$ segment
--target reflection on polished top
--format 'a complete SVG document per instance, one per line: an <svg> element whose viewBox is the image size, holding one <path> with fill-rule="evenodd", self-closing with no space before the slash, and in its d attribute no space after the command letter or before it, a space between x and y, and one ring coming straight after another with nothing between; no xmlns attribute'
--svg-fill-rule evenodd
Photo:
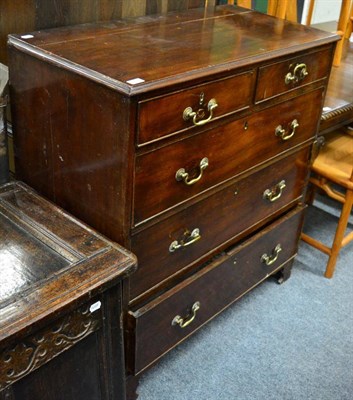
<svg viewBox="0 0 353 400"><path fill-rule="evenodd" d="M38 195L23 183L14 182L0 186L0 341L20 330L22 326L28 326L61 307L87 293L92 293L106 282L126 275L135 267L135 258L131 253L102 237L94 231Z"/></svg>
<svg viewBox="0 0 353 400"><path fill-rule="evenodd" d="M49 266L53 273L58 272L64 267L68 265L68 261L53 251L50 247L46 246L35 238L29 236L20 228L0 214L0 272L1 276L0 291L0 299L1 305L19 295L29 289L33 288L33 286L46 278L47 268ZM32 268L28 270L30 264ZM31 248L32 252L28 252Z"/></svg>
<svg viewBox="0 0 353 400"><path fill-rule="evenodd" d="M10 43L42 58L43 57L83 75L87 75L96 80L127 94L135 94L148 90L192 79L196 75L219 72L249 64L249 57L254 62L268 60L279 54L282 48L292 48L294 52L300 42L300 49L313 48L323 41L328 42L328 34L312 28L287 21L269 17L263 14L231 6L219 6L208 10L198 9L176 14L142 17L134 20L128 19L106 23L81 25L69 28L35 32L29 35L18 35L10 36ZM332 42L337 36L332 34Z"/></svg>

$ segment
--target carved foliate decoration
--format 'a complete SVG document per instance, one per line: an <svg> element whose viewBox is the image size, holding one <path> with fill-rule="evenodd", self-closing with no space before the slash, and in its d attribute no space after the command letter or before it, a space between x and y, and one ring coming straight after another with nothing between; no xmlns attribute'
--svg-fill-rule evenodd
<svg viewBox="0 0 353 400"><path fill-rule="evenodd" d="M78 342L100 327L101 315L101 310L91 313L88 305L76 310L70 314L59 320L49 327L45 328L17 343L13 346L0 351L0 391L46 363L61 353L70 348Z"/></svg>

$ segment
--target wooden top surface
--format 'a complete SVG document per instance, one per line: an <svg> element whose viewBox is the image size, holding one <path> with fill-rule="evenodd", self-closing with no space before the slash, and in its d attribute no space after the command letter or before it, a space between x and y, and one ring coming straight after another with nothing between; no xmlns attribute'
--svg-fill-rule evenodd
<svg viewBox="0 0 353 400"><path fill-rule="evenodd" d="M132 271L137 263L135 257L126 250L102 237L94 231L51 203L39 196L24 184L16 182L0 186L0 270L1 274L0 287L0 341L55 312L58 313L62 308L88 297L111 286Z"/></svg>
<svg viewBox="0 0 353 400"><path fill-rule="evenodd" d="M353 106L353 43L346 40L345 42L343 55L340 67L333 67L331 73L326 94L324 106L324 114L333 111L349 106Z"/></svg>
<svg viewBox="0 0 353 400"><path fill-rule="evenodd" d="M10 35L9 43L25 51L112 87L123 93L132 95L175 84L214 73L219 73L256 62L268 60L274 57L288 54L332 42L338 39L336 35L259 13L232 6L220 6L210 9L194 9L186 12L144 17L97 24L87 24L36 32L26 35ZM140 79L139 83L128 83L136 79Z"/></svg>

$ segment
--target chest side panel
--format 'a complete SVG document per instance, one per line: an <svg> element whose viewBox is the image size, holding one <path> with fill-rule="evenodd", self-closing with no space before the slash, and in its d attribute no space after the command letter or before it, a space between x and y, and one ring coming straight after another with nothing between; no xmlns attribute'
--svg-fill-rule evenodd
<svg viewBox="0 0 353 400"><path fill-rule="evenodd" d="M13 67L11 71L12 89L12 108L15 136L16 173L18 177L61 206L114 240L126 244L127 240L130 212L130 175L132 171L131 158L133 139L130 133L134 128L134 109L130 102L116 92L90 80L36 59L12 49L10 53ZM26 69L22 70L22 65L26 65Z"/></svg>

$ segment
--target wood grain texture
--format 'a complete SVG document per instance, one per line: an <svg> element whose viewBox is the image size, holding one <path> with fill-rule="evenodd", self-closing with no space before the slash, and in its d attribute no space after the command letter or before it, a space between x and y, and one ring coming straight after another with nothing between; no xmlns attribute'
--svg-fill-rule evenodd
<svg viewBox="0 0 353 400"><path fill-rule="evenodd" d="M60 0L51 1L41 0L18 0L16 3L10 0L1 0L0 7L0 62L7 64L6 36L11 33L19 33L35 31L43 29L91 22L104 21L110 21L125 17L133 17L161 13L178 10L179 11L191 8L204 7L206 0L185 0L181 1L169 0L86 0L82 1ZM208 0L208 5L215 5L215 0Z"/></svg>
<svg viewBox="0 0 353 400"><path fill-rule="evenodd" d="M294 256L297 250L297 243L302 223L302 209L298 209L275 223L243 245L230 251L187 280L145 307L130 313L130 318L135 319L136 339L135 359L134 372L138 373L164 353L173 347L246 292L249 288L254 286L273 273ZM175 316L179 315L186 319L190 317L192 306L196 301L200 302L200 308L196 315L195 320L187 327L183 329L171 323ZM260 260L263 254L272 254L273 250L279 243L282 249L276 260L270 267ZM153 340L158 335L159 341Z"/></svg>
<svg viewBox="0 0 353 400"><path fill-rule="evenodd" d="M123 352L123 336L120 319L126 303L122 299L122 281L136 268L136 259L131 253L103 237L40 196L20 181L0 186L0 266L2 277L0 288L0 398L16 400L56 400L60 399L75 400L83 397L88 400L102 400L125 399L125 372Z"/></svg>
<svg viewBox="0 0 353 400"><path fill-rule="evenodd" d="M193 112L198 112L197 123L208 118L211 115L208 107L210 101L214 99L217 105L212 118L214 120L225 115L230 114L245 108L249 107L252 101L251 97L254 89L256 74L253 69L237 76L202 85L186 90L155 98L139 103L139 123L138 142L142 144L169 135L185 130L194 128L193 118L186 120L183 117L184 110L190 106ZM164 110L162 114L157 111ZM235 97L235 89L237 93Z"/></svg>
<svg viewBox="0 0 353 400"><path fill-rule="evenodd" d="M119 246L103 238L95 232L39 196L23 183L11 183L0 187L0 216L1 220L0 253L4 275L1 287L0 317L1 315L0 336L2 344L37 322L42 321L50 314L64 312L68 304L74 304L79 298L97 293L98 288L104 288L104 283L118 278L122 279L130 271L134 268L135 259L131 254ZM41 219L47 221L41 225Z"/></svg>
<svg viewBox="0 0 353 400"><path fill-rule="evenodd" d="M101 320L101 313L97 312L93 314L89 312L89 308L87 305L76 310L69 315L56 321L54 327L47 327L38 331L33 335L29 335L23 340L18 341L15 346L5 348L0 351L0 363L1 367L0 380L0 391L20 380L24 377L51 361L53 358L66 351L92 333L100 328Z"/></svg>
<svg viewBox="0 0 353 400"><path fill-rule="evenodd" d="M353 121L353 92L351 89L351 84L353 81L353 43L346 40L342 59L339 67L333 67L331 73L327 89L322 117L320 127L320 132L324 133L335 129L343 125L347 125Z"/></svg>
<svg viewBox="0 0 353 400"><path fill-rule="evenodd" d="M111 289L104 292L99 298L101 302L101 309L93 313L88 312L74 330L70 324L76 311L38 330L32 335L25 335L16 342L12 343L10 348L15 351L19 346L28 345L22 355L22 361L35 357L41 361L46 358L45 362L32 371L28 368L18 380L0 392L0 398L10 399L5 395L10 395L12 400L38 400L59 400L63 399L76 400L83 397L88 400L125 400L125 375L122 331L118 316L122 314L121 289L121 283L116 282ZM58 350L67 345L67 337L76 344L58 353ZM9 359L5 358L7 366L4 370L10 372ZM61 321L69 321L61 331ZM34 343L39 343L32 354L31 352ZM24 364L19 364L12 370L17 372L17 368ZM89 323L89 319L93 320L93 324ZM53 337L53 344L49 339ZM73 333L79 333L73 337ZM54 356L50 360L48 356ZM83 308L87 308L87 303Z"/></svg>
<svg viewBox="0 0 353 400"><path fill-rule="evenodd" d="M124 93L135 94L172 85L207 74L227 71L231 68L242 67L248 63L248 57L256 58L259 62L271 59L275 55L281 55L281 48L291 48L291 53L321 44L336 41L336 35L326 33L286 21L268 17L262 14L228 6L224 8L210 9L206 15L203 10L198 8L193 20L183 22L176 18L158 19L155 24L142 23L119 26L99 25L97 34L97 26L85 27L79 38L72 38L64 43L60 41L60 31L55 33L55 43L51 40L50 33L42 32L35 33L33 39L23 40L16 36L10 37L10 43L24 51L32 51L40 57L48 58L54 63L83 75L90 75L95 79ZM142 79L139 84L129 82L136 78ZM109 42L103 34L109 34ZM163 29L166 22L169 29ZM188 19L190 14L182 14ZM271 40L263 39L271 36Z"/></svg>
<svg viewBox="0 0 353 400"><path fill-rule="evenodd" d="M260 101L283 93L318 80L328 78L330 71L332 56L332 48L328 47L316 52L308 53L262 68L259 71L259 83L257 87L256 101ZM307 75L306 76L297 80L295 79L292 82L286 83L286 76L288 75L295 78L294 72L295 67L304 64Z"/></svg>
<svg viewBox="0 0 353 400"><path fill-rule="evenodd" d="M235 241L235 237L244 236L265 223L268 219L300 198L306 181L308 164L309 149L305 148L300 153L295 153L276 163L245 178L236 181L202 201L196 203L158 223L136 233L132 238L132 249L139 257L139 269L131 278L131 299L142 294L149 289L175 274L180 274L182 268L211 255ZM172 252L168 249L173 241L186 241L190 234L195 228L199 228L201 239L190 246ZM264 192L268 189L277 191L276 186L283 179L287 186L278 200L273 203L264 199Z"/></svg>
<svg viewBox="0 0 353 400"><path fill-rule="evenodd" d="M320 109L323 99L322 88L299 97L227 124L206 131L177 142L173 142L154 151L138 156L136 160L134 212L134 220L136 224L196 195L209 188L242 173L250 168L291 149L304 142L312 139L317 127L317 121L320 115ZM182 181L177 181L175 177L177 171L183 167L193 179L198 176L200 172L199 163L205 157L209 158L209 166L204 170L201 180L189 187ZM284 141L275 134L276 129L280 124L288 133L292 132L291 124L293 120L298 120L299 126L291 139ZM159 201L155 201L156 196Z"/></svg>
<svg viewBox="0 0 353 400"><path fill-rule="evenodd" d="M29 40L11 36L11 95L13 106L16 158L19 176L103 233L138 254L140 269L124 288L124 301L129 302L130 312L154 307L159 296L174 290L191 278L199 289L198 273L205 270L214 257L259 233L268 246L265 253L272 254L274 247L263 230L291 212L300 203L307 181L309 150L316 134L336 36L240 8L227 5L214 8L192 9L154 16L142 17L42 31ZM138 344L134 322L126 318L127 352L131 374L135 374L134 359L139 359L139 371L179 341L170 340L161 331L156 342L151 344L152 357L147 346ZM194 88L204 89L206 101L211 97L220 98L219 113L204 125L192 127L190 120L184 125L182 113L186 106L200 107L200 89L195 95ZM275 75L306 56L312 64L307 81L283 89L283 78ZM192 179L198 177L200 160L206 156L210 161L199 182L189 186L175 178L178 169L184 168ZM243 274L245 291L264 279L256 271L255 261L251 259L250 275ZM283 235L291 244L289 248L296 249L299 223ZM128 394L134 399L137 380L130 376ZM152 2L149 9L166 8L166 2ZM138 334L149 336L149 325L142 325ZM275 82L275 93L268 92L269 80ZM288 278L290 269L288 265L281 279ZM142 82L125 82L131 78L141 78ZM30 68L30 73L23 73L23 64ZM269 202L265 193L270 193L274 201ZM157 341L164 343L159 351ZM294 119L300 124L293 129ZM282 261L287 262L294 252ZM204 118L202 109L198 117Z"/></svg>
<svg viewBox="0 0 353 400"><path fill-rule="evenodd" d="M22 0L15 3L11 0L2 0L0 3L0 62L6 65L8 64L7 57L6 43L8 34L16 32L22 32L35 30L36 24L36 19L35 15L36 11L36 7L35 0Z"/></svg>
<svg viewBox="0 0 353 400"><path fill-rule="evenodd" d="M12 77L26 86L30 75L36 82L33 88L25 92L12 104L13 115L21 114L27 122L22 126L22 118L14 118L13 124L15 129L28 131L40 129L42 134L34 139L26 135L19 137L17 150L15 155L17 173L39 191L112 239L123 244L129 225L123 222L129 213L129 198L126 194L132 178L131 160L127 162L125 155L131 151L132 139L122 132L130 132L129 121L130 116L129 103L112 91L91 81L87 87L84 80L67 71L62 71L56 77L56 68L46 68L46 64L17 52L15 66L12 70ZM33 101L34 97L47 106L35 113L23 104ZM32 148L34 157L23 165L19 160L23 158L24 148ZM87 102L84 107L89 114L88 118L84 115L77 119L77 112L83 99ZM112 182L101 191L100 185L106 179ZM24 71L20 68L23 62L28 62L29 69ZM116 192L114 188L121 185L124 190ZM86 132L84 141L81 135L82 130ZM55 152L49 150L55 142ZM70 196L77 190L79 191L74 197ZM96 204L105 204L97 209ZM58 178L60 183L53 185ZM33 169L39 172L32 174ZM109 148L110 155L105 152ZM38 153L34 148L41 149ZM85 205L81 204L84 197ZM92 148L91 143L96 143ZM59 190L54 190L55 185Z"/></svg>

